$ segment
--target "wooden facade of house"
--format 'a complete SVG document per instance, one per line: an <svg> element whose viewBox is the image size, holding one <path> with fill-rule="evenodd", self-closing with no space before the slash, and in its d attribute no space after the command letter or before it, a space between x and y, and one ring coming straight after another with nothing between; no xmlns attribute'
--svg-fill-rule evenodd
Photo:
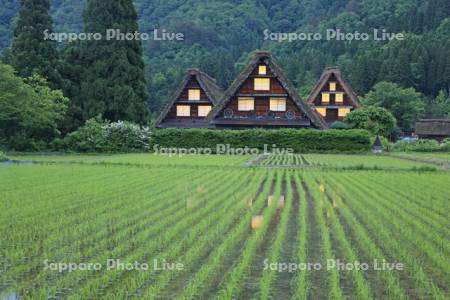
<svg viewBox="0 0 450 300"><path fill-rule="evenodd" d="M416 122L415 130L415 134L420 138L431 139L435 139L441 141L446 138L450 138L450 119L423 119Z"/></svg>
<svg viewBox="0 0 450 300"><path fill-rule="evenodd" d="M294 87L284 75L279 67L269 52L257 52L251 62L242 72L226 92L221 102L216 107L211 117L211 122L217 128L283 127L298 128L300 127L326 129L327 125L316 112L300 99Z"/></svg>
<svg viewBox="0 0 450 300"><path fill-rule="evenodd" d="M308 103L320 114L324 121L330 124L336 121L342 121L348 113L361 106L361 104L349 84L346 82L338 68L330 68L326 69L308 97Z"/></svg>
<svg viewBox="0 0 450 300"><path fill-rule="evenodd" d="M174 95L160 116L156 123L156 128L211 128L210 119L208 118L213 110L214 106L218 104L223 94L222 90L216 83L214 79L197 69L188 69L184 78Z"/></svg>

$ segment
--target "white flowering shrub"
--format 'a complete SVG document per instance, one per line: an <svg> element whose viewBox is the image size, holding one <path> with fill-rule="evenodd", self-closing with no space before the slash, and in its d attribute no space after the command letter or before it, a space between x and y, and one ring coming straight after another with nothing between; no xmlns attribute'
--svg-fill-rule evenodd
<svg viewBox="0 0 450 300"><path fill-rule="evenodd" d="M88 120L84 126L66 136L63 140L55 141L54 146L59 149L77 152L120 152L124 153L129 152L147 152L150 148L150 136L151 132L148 127L142 127L133 123L124 121L120 121L112 123L99 120L98 118Z"/></svg>
<svg viewBox="0 0 450 300"><path fill-rule="evenodd" d="M148 151L150 148L150 129L147 127L142 127L136 124L128 122L118 121L118 122L106 124L102 126L102 131L103 137L109 146L111 147L110 152L118 152L141 151Z"/></svg>

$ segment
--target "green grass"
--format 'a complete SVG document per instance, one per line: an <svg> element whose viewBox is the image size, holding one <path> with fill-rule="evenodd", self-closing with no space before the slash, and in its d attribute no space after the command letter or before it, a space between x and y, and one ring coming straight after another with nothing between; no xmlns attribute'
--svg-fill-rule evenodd
<svg viewBox="0 0 450 300"><path fill-rule="evenodd" d="M321 155L306 155L302 158L273 157L274 166L300 162L338 164L345 167L359 162L382 164L389 168L375 171L308 168L243 168L246 157L231 157L201 156L169 158L146 154L106 156L59 156L50 164L6 165L0 168L0 298L14 295L30 299L46 299L53 297L68 299L123 299L129 297L139 299L273 299L280 298L305 299L448 299L450 295L449 280L450 233L448 191L450 172L423 173L407 171L409 161L390 157ZM271 263L320 263L326 268L326 259L369 264L369 269L364 271L314 270L285 273L264 269L266 259ZM52 263L101 263L101 270L82 270L60 272L44 269L46 259ZM119 259L124 262L148 263L149 270L106 269L106 259ZM404 271L373 270L374 259L403 264ZM154 260L183 264L183 270L153 270ZM262 214L264 223L257 231L250 229L252 217ZM277 207L281 194L285 199L285 207ZM274 201L270 206L267 200L272 194ZM153 168L140 168L139 164L147 164ZM216 166L206 170L200 166ZM28 156L14 158L27 160Z"/></svg>
<svg viewBox="0 0 450 300"><path fill-rule="evenodd" d="M405 157L413 159L417 158L418 159L424 159L432 161L448 163L450 163L450 153L428 153L412 152L408 152L406 153L393 153L393 154L401 157Z"/></svg>
<svg viewBox="0 0 450 300"><path fill-rule="evenodd" d="M245 162L251 158L251 156L237 156L215 155L190 155L176 156L160 155L145 153L140 154L101 155L15 155L11 156L11 159L21 161L50 162L72 162L95 163L138 164L154 166L178 166L182 165L187 166L244 166Z"/></svg>

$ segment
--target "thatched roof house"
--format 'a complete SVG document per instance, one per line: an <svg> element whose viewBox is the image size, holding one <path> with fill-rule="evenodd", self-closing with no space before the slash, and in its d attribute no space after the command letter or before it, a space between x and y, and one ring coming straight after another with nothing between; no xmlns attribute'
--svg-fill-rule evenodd
<svg viewBox="0 0 450 300"><path fill-rule="evenodd" d="M426 138L431 139L442 140L450 137L450 119L423 119L416 122L415 131L416 135L420 138Z"/></svg>
<svg viewBox="0 0 450 300"><path fill-rule="evenodd" d="M211 127L210 120L207 118L211 113L213 109L219 102L223 95L222 89L218 86L213 78L198 69L188 69L185 76L164 110L162 112L156 123L156 127L161 128L207 128Z"/></svg>
<svg viewBox="0 0 450 300"><path fill-rule="evenodd" d="M296 90L273 57L270 52L261 51L255 53L254 57L248 65L243 70L227 90L221 102L216 106L212 115L212 123L217 127L228 128L247 127L296 127L326 129L327 125L316 111L300 99Z"/></svg>
<svg viewBox="0 0 450 300"><path fill-rule="evenodd" d="M325 70L308 97L307 101L321 116L328 124L330 124L336 121L342 121L348 113L357 108L361 107L361 104L356 94L343 76L340 70L336 67L335 67L325 69Z"/></svg>

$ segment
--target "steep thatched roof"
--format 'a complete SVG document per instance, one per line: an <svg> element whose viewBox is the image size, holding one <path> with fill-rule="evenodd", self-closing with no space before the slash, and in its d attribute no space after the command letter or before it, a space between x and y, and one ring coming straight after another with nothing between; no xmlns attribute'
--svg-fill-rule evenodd
<svg viewBox="0 0 450 300"><path fill-rule="evenodd" d="M340 70L336 66L331 68L327 68L322 74L309 96L307 102L312 104L325 85L333 75L334 75L343 88L346 94L349 96L350 100L355 108L361 107L361 103L360 103L356 94L348 83L344 78Z"/></svg>
<svg viewBox="0 0 450 300"><path fill-rule="evenodd" d="M423 119L416 122L415 131L417 135L422 136L450 136L450 119Z"/></svg>
<svg viewBox="0 0 450 300"><path fill-rule="evenodd" d="M276 77L280 82L282 86L288 93L298 107L311 121L315 126L321 129L325 129L329 127L322 119L319 114L306 103L302 101L293 85L287 77L283 73L281 69L272 56L270 52L257 52L250 63L239 75L226 91L221 102L216 106L211 115L212 119L216 118L226 107L236 93L249 77L254 69L263 61L271 70Z"/></svg>
<svg viewBox="0 0 450 300"><path fill-rule="evenodd" d="M218 104L223 96L223 92L221 88L216 84L216 80L200 70L195 68L187 69L185 76L163 111L161 113L158 119L157 118L156 126L158 126L163 122L170 110L182 93L186 86L190 81L193 77L197 80L200 86L214 106Z"/></svg>

